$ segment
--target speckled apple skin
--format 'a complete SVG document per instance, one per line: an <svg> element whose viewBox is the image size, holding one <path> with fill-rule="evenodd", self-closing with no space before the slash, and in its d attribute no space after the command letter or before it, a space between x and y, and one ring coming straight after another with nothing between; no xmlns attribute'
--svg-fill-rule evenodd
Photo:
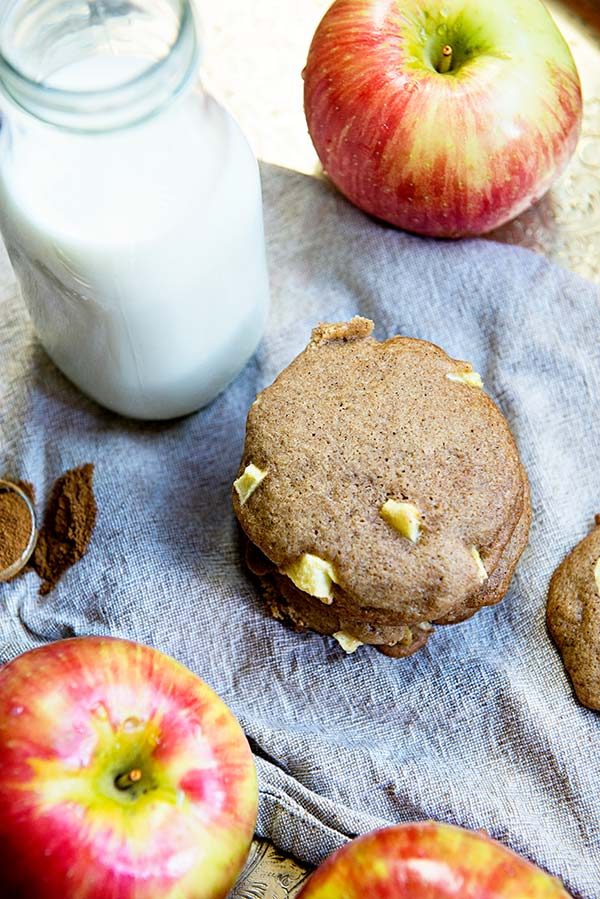
<svg viewBox="0 0 600 899"><path fill-rule="evenodd" d="M347 844L331 856L308 881L297 899L424 899L571 899L558 881L485 835L449 825L432 822L423 822L392 827L370 833Z"/></svg>
<svg viewBox="0 0 600 899"><path fill-rule="evenodd" d="M311 137L326 173L345 196L364 211L404 229L429 236L454 237L487 233L521 213L546 192L575 150L580 132L582 109L580 81L569 48L540 0L497 0L493 3L465 0L336 0L321 22L312 42L305 71L305 109ZM454 45L456 68L446 75L435 70L443 44Z"/></svg>
<svg viewBox="0 0 600 899"><path fill-rule="evenodd" d="M106 637L66 640L31 651L0 668L0 846L1 894L4 899L219 899L226 896L246 858L256 819L257 791L255 767L247 741L235 717L207 685L180 664L148 647ZM115 788L115 776L137 767L144 774L135 792Z"/></svg>

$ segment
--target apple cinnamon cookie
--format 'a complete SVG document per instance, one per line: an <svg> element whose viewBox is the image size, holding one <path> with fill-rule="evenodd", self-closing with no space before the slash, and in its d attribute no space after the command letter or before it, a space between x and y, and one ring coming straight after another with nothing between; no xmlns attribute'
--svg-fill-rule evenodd
<svg viewBox="0 0 600 899"><path fill-rule="evenodd" d="M560 653L576 694L581 703L594 710L600 710L600 514L596 517L594 530L576 546L554 573L549 588L547 607L547 622L549 631Z"/></svg>
<svg viewBox="0 0 600 899"><path fill-rule="evenodd" d="M234 510L247 539L247 563L259 579L271 614L294 625L334 636L347 652L371 643L390 656L407 656L423 646L438 624L455 623L502 599L528 538L530 507L527 479L505 418L483 391L481 380L468 364L452 359L436 345L402 336L378 343L372 336L373 322L357 317L350 322L320 325L314 330L309 345L254 402L248 416L244 453L233 491Z"/></svg>

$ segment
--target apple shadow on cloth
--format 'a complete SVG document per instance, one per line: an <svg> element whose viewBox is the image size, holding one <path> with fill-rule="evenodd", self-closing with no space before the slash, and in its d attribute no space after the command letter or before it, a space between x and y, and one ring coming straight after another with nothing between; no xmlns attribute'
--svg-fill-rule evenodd
<svg viewBox="0 0 600 899"><path fill-rule="evenodd" d="M553 188L549 189L542 197L517 216L494 230L479 236L468 238L431 238L399 228L357 207L341 193L324 169L321 163L317 161L312 175L329 188L330 192L336 194L352 207L358 210L370 220L387 229L429 241L435 240L445 243L469 239L490 241L514 245L546 254L544 237L556 230L557 213L559 208Z"/></svg>

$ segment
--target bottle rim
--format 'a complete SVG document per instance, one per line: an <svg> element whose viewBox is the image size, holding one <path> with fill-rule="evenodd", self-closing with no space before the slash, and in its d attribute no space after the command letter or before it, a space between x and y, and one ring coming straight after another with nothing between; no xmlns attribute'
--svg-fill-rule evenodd
<svg viewBox="0 0 600 899"><path fill-rule="evenodd" d="M106 88L74 90L50 85L43 81L33 79L20 69L7 55L0 40L0 89L21 109L45 123L80 132L103 132L135 124L157 113L185 88L195 75L200 61L200 50L195 17L189 0L175 0L179 10L179 24L175 38L165 54L134 75Z"/></svg>

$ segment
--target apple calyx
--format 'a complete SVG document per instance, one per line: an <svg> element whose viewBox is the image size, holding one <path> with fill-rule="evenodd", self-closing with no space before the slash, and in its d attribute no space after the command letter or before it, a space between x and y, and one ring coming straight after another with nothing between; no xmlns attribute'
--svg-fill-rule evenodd
<svg viewBox="0 0 600 899"><path fill-rule="evenodd" d="M453 49L451 45L447 44L441 49L441 56L437 66L438 73L445 74L451 70L453 58Z"/></svg>
<svg viewBox="0 0 600 899"><path fill-rule="evenodd" d="M155 757L155 752L160 743L161 736L159 723L154 719L144 720L131 716L115 723L102 715L97 715L95 724L98 739L97 750L92 764L99 788L106 798L121 805L129 806L134 803L146 801L145 797L152 793L155 800L175 803L177 795L177 785L173 783Z"/></svg>
<svg viewBox="0 0 600 899"><path fill-rule="evenodd" d="M115 779L115 786L121 790L127 790L142 779L142 772L138 767L128 772L123 773Z"/></svg>

